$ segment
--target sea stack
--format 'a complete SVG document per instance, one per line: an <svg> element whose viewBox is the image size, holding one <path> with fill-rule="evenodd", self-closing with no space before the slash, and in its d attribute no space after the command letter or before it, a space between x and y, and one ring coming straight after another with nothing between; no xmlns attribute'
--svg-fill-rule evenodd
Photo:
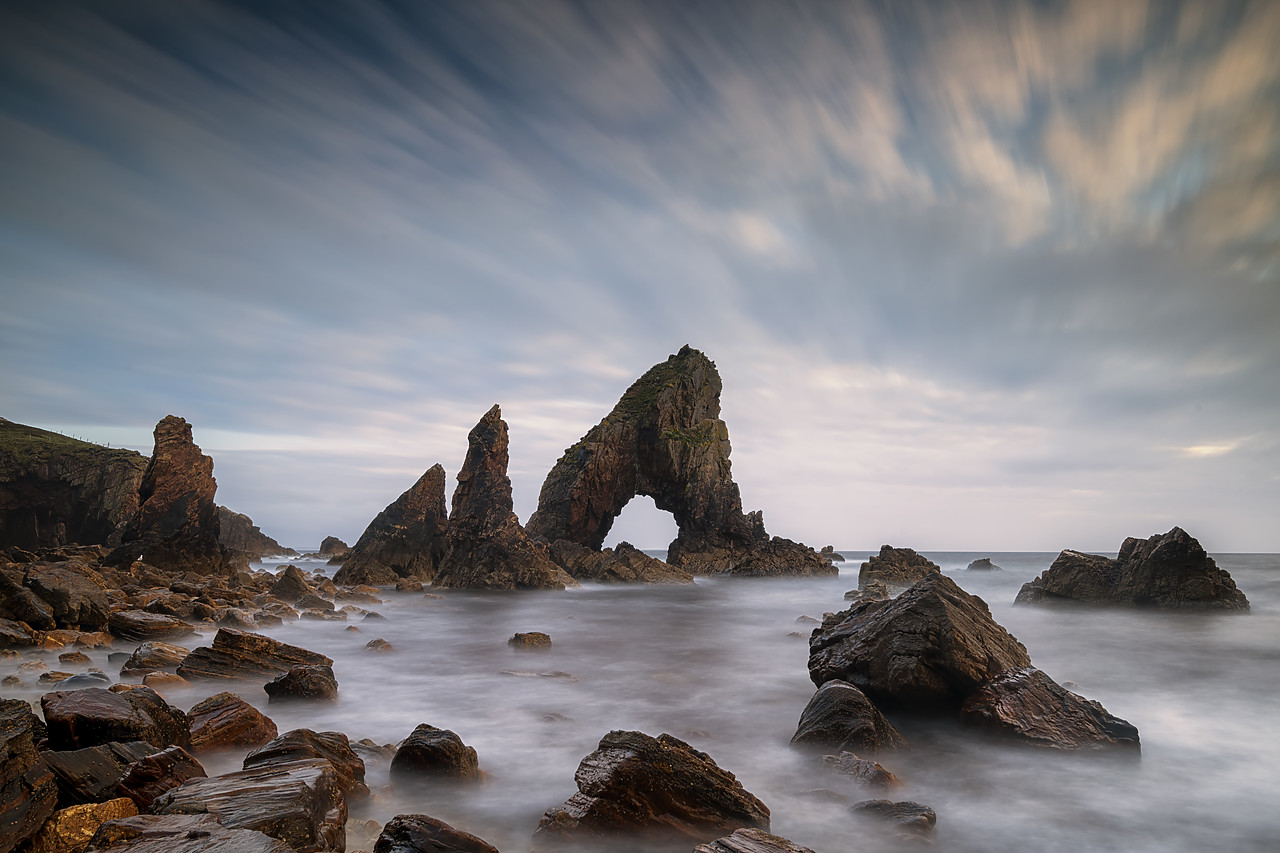
<svg viewBox="0 0 1280 853"><path fill-rule="evenodd" d="M437 463L426 471L415 484L381 512L369 525L345 558L334 579L337 584L392 584L401 578L413 578L423 581L431 581L444 554L446 545L447 513L445 501L445 470Z"/></svg>

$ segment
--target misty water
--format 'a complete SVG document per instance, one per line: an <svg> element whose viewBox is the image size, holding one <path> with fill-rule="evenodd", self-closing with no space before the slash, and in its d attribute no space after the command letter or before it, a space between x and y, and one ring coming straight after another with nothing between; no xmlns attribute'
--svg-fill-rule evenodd
<svg viewBox="0 0 1280 853"><path fill-rule="evenodd" d="M455 731L478 752L485 783L411 790L389 786L386 762L366 761L374 799L353 809L352 818L384 822L398 812L427 813L482 837L506 853L530 850L539 816L574 793L573 770L611 728L674 734L707 753L771 808L773 831L820 853L913 849L915 845L881 835L849 815L848 804L877 796L818 766L821 752L789 746L800 713L815 689L806 672L808 625L796 620L842 609L865 552L845 552L850 559L837 579L702 579L688 586L589 586L566 592L450 593L441 598L384 590L383 620L297 621L264 633L333 657L341 696L335 704L269 704L258 686L242 684L237 691L276 720L281 732L303 726L394 745L423 722ZM1062 753L995 742L949 723L895 718L913 746L879 759L905 783L889 796L929 804L938 814L935 849L950 851L1272 851L1280 841L1280 711L1280 555L1223 555L1216 558L1248 596L1254 609L1249 615L1167 613L1012 606L1019 586L1050 565L1053 553L928 553L960 586L986 600L996 620L1025 644L1038 668L1139 727L1142 756ZM164 692L169 701L183 709L228 685L203 683ZM506 644L513 632L544 631L554 639L549 651L517 651ZM241 753L202 756L210 774L238 769ZM969 560L990 555L1003 572L966 571ZM41 691L27 675L28 686L5 693L35 700ZM390 641L395 651L377 654L364 646L375 637ZM319 569L322 563L295 561L302 569ZM598 849L630 849L612 842Z"/></svg>

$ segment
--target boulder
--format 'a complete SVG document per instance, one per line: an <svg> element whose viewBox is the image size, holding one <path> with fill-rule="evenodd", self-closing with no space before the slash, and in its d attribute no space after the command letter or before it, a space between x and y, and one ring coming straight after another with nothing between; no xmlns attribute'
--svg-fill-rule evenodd
<svg viewBox="0 0 1280 853"><path fill-rule="evenodd" d="M873 581L880 581L888 585L900 587L910 586L931 573L940 573L940 567L910 548L894 548L889 545L883 545L878 555L873 555L861 565L859 573L859 588Z"/></svg>
<svg viewBox="0 0 1280 853"><path fill-rule="evenodd" d="M301 759L321 758L329 761L334 768L338 786L348 800L359 800L367 798L370 792L365 783L365 766L363 760L353 750L346 735L337 731L317 732L307 729L295 729L273 740L248 754L243 761L243 770L263 768Z"/></svg>
<svg viewBox="0 0 1280 853"><path fill-rule="evenodd" d="M431 581L446 549L447 512L445 498L445 470L437 463L426 471L415 484L375 517L346 556L334 579L337 584L363 584L378 585L395 583L400 577Z"/></svg>
<svg viewBox="0 0 1280 853"><path fill-rule="evenodd" d="M54 776L36 751L35 744L42 734L40 722L26 701L0 699L0 853L7 853L22 845L35 834L57 807L58 787Z"/></svg>
<svg viewBox="0 0 1280 853"><path fill-rule="evenodd" d="M41 634L25 622L0 617L0 649L17 648L27 648L41 644ZM5 605L0 600L0 609Z"/></svg>
<svg viewBox="0 0 1280 853"><path fill-rule="evenodd" d="M1139 749L1139 731L1126 721L1112 715L1098 702L1086 699L1060 686L1040 670L1029 667L1003 673L971 694L961 708L962 719L968 723L1035 746L1067 750L1118 747Z"/></svg>
<svg viewBox="0 0 1280 853"><path fill-rule="evenodd" d="M179 815L146 815L108 821L101 826L91 842L91 850L118 853L293 853L293 847L257 831L225 828L213 814Z"/></svg>
<svg viewBox="0 0 1280 853"><path fill-rule="evenodd" d="M208 775L197 759L180 746L174 746L141 758L129 765L118 780L116 788L119 794L129 798L141 811L149 811L155 799L167 791L195 778L203 778Z"/></svg>
<svg viewBox="0 0 1280 853"><path fill-rule="evenodd" d="M849 778L863 787L887 790L898 787L901 783L897 777L877 762L861 758L853 752L843 751L836 755L826 755L821 758L822 765L833 772Z"/></svg>
<svg viewBox="0 0 1280 853"><path fill-rule="evenodd" d="M571 541L562 539L551 544L549 553L554 561L577 580L589 580L604 583L692 583L695 577L690 572L648 555L626 542L621 542L614 548L597 551Z"/></svg>
<svg viewBox="0 0 1280 853"><path fill-rule="evenodd" d="M107 629L115 638L138 642L177 639L193 635L195 631L189 623L179 617L138 610L119 610L111 614L107 622Z"/></svg>
<svg viewBox="0 0 1280 853"><path fill-rule="evenodd" d="M511 482L507 474L508 456L508 429L498 406L494 405L471 431L466 459L458 475L446 537L446 550L433 581L433 586L441 588L504 589L562 589L578 584L550 559L546 545L532 541L521 527L513 510Z"/></svg>
<svg viewBox="0 0 1280 853"><path fill-rule="evenodd" d="M105 802L76 805L61 809L53 813L40 830L31 840L24 853L80 853L87 849L96 832L105 821L138 815L138 809L128 797L109 800Z"/></svg>
<svg viewBox="0 0 1280 853"><path fill-rule="evenodd" d="M741 786L733 774L718 767L708 755L667 734L654 738L636 731L612 731L601 740L598 749L583 759L574 777L579 790L562 805L547 810L534 834L537 842L579 842L638 837L661 842L703 843L743 827L769 828L769 809Z"/></svg>
<svg viewBox="0 0 1280 853"><path fill-rule="evenodd" d="M1000 566L993 564L990 558L984 557L972 561L968 564L967 569L972 570L988 571L993 570L1001 570Z"/></svg>
<svg viewBox="0 0 1280 853"><path fill-rule="evenodd" d="M1030 666L1030 659L1024 646L994 621L984 601L961 590L949 577L933 571L893 600L858 602L844 612L829 615L810 638L809 669L812 681L819 686L837 678L854 685L879 704L929 711L956 708L977 688L1006 671Z"/></svg>
<svg viewBox="0 0 1280 853"><path fill-rule="evenodd" d="M123 531L120 545L103 561L108 565L129 567L137 558L161 569L171 568L206 575L231 572L231 563L228 554L219 541L219 519L214 497L217 485L213 475L213 461L193 442L191 426L181 418L170 415L159 421L154 431L154 448L138 491L139 506Z"/></svg>
<svg viewBox="0 0 1280 853"><path fill-rule="evenodd" d="M277 576L276 580L270 589L269 594L290 604L295 604L301 599L308 596L314 596L316 592L300 569L292 565L286 565Z"/></svg>
<svg viewBox="0 0 1280 853"><path fill-rule="evenodd" d="M385 653L394 651L392 644L381 638L375 638L367 643L365 648L376 652Z"/></svg>
<svg viewBox="0 0 1280 853"><path fill-rule="evenodd" d="M199 753L215 749L237 747L257 747L274 739L278 733L275 723L239 696L230 692L222 692L198 702L188 712L191 729L191 748L193 752Z"/></svg>
<svg viewBox="0 0 1280 853"><path fill-rule="evenodd" d="M121 673L157 671L165 671L175 669L191 651L184 647L161 641L148 641L141 644L130 654L128 660L121 666Z"/></svg>
<svg viewBox="0 0 1280 853"><path fill-rule="evenodd" d="M564 453L543 482L537 510L528 522L529 535L549 543L564 539L598 552L615 519L636 494L648 495L659 509L673 513L678 529L677 539L669 545L667 563L694 574L726 573L756 575L835 575L838 570L809 547L766 534L760 513L744 514L739 489L731 475L729 432L719 416L722 382L713 362L700 352L688 346L651 368L624 393L611 412Z"/></svg>
<svg viewBox="0 0 1280 853"><path fill-rule="evenodd" d="M332 666L333 660L325 656L259 634L227 628L219 628L211 647L200 647L192 651L178 667L177 673L188 679L252 679L271 678L286 672L295 665L321 665Z"/></svg>
<svg viewBox="0 0 1280 853"><path fill-rule="evenodd" d="M1237 588L1229 573L1219 568L1194 538L1177 526L1168 532L1143 540L1131 537L1125 540L1115 560L1068 550L1062 551L1049 569L1022 587L1016 598L1016 604L1071 601L1089 604L1163 609L1248 611L1249 603L1244 593Z"/></svg>
<svg viewBox="0 0 1280 853"><path fill-rule="evenodd" d="M393 777L410 778L444 778L465 781L475 781L483 778L478 766L478 757L474 748L465 745L459 736L450 730L443 730L427 724L420 724L399 747L391 761L390 772Z"/></svg>
<svg viewBox="0 0 1280 853"><path fill-rule="evenodd" d="M271 701L306 700L335 701L338 697L338 684L330 665L297 665L263 686Z"/></svg>
<svg viewBox="0 0 1280 853"><path fill-rule="evenodd" d="M815 853L809 848L800 846L786 839L757 828L745 828L734 831L731 835L694 847L692 853Z"/></svg>
<svg viewBox="0 0 1280 853"><path fill-rule="evenodd" d="M936 814L929 806L909 801L892 801L884 799L875 799L856 803L849 808L855 816L886 825L902 837L914 840L932 839L936 824Z"/></svg>
<svg viewBox="0 0 1280 853"><path fill-rule="evenodd" d="M833 545L826 545L819 551L819 555L823 558L832 562L846 562L846 557L842 554L835 552Z"/></svg>
<svg viewBox="0 0 1280 853"><path fill-rule="evenodd" d="M906 747L907 741L870 700L855 686L839 679L832 679L822 684L804 709L796 732L791 740L792 744L813 744L861 753L874 753Z"/></svg>
<svg viewBox="0 0 1280 853"><path fill-rule="evenodd" d="M157 747L144 741L112 742L80 749L60 751L49 750L40 754L56 780L58 804L63 807L76 804L102 802L117 796L117 783L131 764L158 751Z"/></svg>
<svg viewBox="0 0 1280 853"><path fill-rule="evenodd" d="M550 636L542 632L529 632L525 633L515 633L508 641L508 646L519 649L542 649L549 648L553 645Z"/></svg>
<svg viewBox="0 0 1280 853"><path fill-rule="evenodd" d="M138 687L123 693L117 693L101 688L89 688L68 692L59 691L45 694L40 701L48 730L49 748L57 750L75 749L118 741L142 740L162 749L172 745L188 746L190 741L189 726L184 712L170 706L154 691L145 687Z"/></svg>
<svg viewBox="0 0 1280 853"><path fill-rule="evenodd" d="M6 619L21 623L38 630L48 630L58 627L53 612L49 605L33 592L10 577L8 573L0 570L0 611Z"/></svg>
<svg viewBox="0 0 1280 853"><path fill-rule="evenodd" d="M477 837L454 828L435 818L420 814L402 814L394 817L383 828L374 845L373 853L498 853L497 849Z"/></svg>
<svg viewBox="0 0 1280 853"><path fill-rule="evenodd" d="M111 678L100 672L88 672L73 675L57 681L58 689L64 691L82 689L88 687L108 688L112 683ZM41 681L45 678L42 674Z"/></svg>
<svg viewBox="0 0 1280 853"><path fill-rule="evenodd" d="M219 542L225 549L249 554L254 560L270 556L298 556L298 552L293 549L285 547L272 538L263 533L250 517L219 505L217 509L219 521Z"/></svg>
<svg viewBox="0 0 1280 853"><path fill-rule="evenodd" d="M155 814L211 814L226 828L256 830L284 842L300 853L315 851L342 851L345 846L346 805L333 765L326 759L304 759L189 781L161 795L152 803Z"/></svg>
<svg viewBox="0 0 1280 853"><path fill-rule="evenodd" d="M339 538L332 536L328 536L323 539L318 553L320 557L329 559L331 561L337 561L346 557L350 550L350 546Z"/></svg>
<svg viewBox="0 0 1280 853"><path fill-rule="evenodd" d="M100 576L90 567L77 562L68 561L55 564L34 564L27 569L24 585L48 605L59 627L96 632L105 626L110 612L110 604Z"/></svg>

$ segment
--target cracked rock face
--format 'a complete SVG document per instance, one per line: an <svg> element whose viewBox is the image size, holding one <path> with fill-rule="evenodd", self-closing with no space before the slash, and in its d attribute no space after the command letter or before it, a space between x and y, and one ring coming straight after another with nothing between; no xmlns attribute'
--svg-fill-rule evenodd
<svg viewBox="0 0 1280 853"><path fill-rule="evenodd" d="M415 484L381 512L369 525L344 560L334 579L337 584L391 584L402 578L413 578L423 581L431 581L444 555L446 546L447 512L445 500L445 470L438 464L427 470Z"/></svg>
<svg viewBox="0 0 1280 853"><path fill-rule="evenodd" d="M673 513L679 532L668 551L668 563L693 573L774 574L836 574L834 567L810 548L766 533L759 513L744 514L739 489L731 474L728 428L719 416L722 382L713 362L700 352L687 346L648 371L625 392L611 413L566 451L550 472L541 489L538 509L528 522L529 535L550 543L565 540L599 551L616 517L637 493L651 497L658 508Z"/></svg>

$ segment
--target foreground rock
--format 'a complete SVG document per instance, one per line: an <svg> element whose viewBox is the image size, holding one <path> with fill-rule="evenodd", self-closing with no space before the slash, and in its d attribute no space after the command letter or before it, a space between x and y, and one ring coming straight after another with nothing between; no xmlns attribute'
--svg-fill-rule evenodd
<svg viewBox="0 0 1280 853"><path fill-rule="evenodd" d="M796 732L791 740L791 744L813 744L858 753L874 753L901 748L907 745L906 740L871 701L856 687L837 678L823 683L804 709Z"/></svg>
<svg viewBox="0 0 1280 853"><path fill-rule="evenodd" d="M333 580L339 584L391 584L402 578L413 578L424 581L431 581L446 549L447 512L445 500L445 470L437 463L425 472L414 485L388 506L371 522L344 560Z"/></svg>
<svg viewBox="0 0 1280 853"><path fill-rule="evenodd" d="M195 633L191 625L179 617L137 610L120 610L111 614L107 622L107 629L111 635L119 639L138 642L180 639Z"/></svg>
<svg viewBox="0 0 1280 853"><path fill-rule="evenodd" d="M58 803L62 806L85 803L101 802L116 796L117 784L132 763L160 751L157 747L144 741L114 742L73 750L48 750L40 754L43 760L55 777L58 788Z"/></svg>
<svg viewBox="0 0 1280 853"><path fill-rule="evenodd" d="M1168 532L1143 540L1130 537L1125 540L1115 560L1068 550L1062 552L1047 571L1023 586L1016 598L1016 603L1034 603L1071 600L1090 604L1169 609L1248 611L1249 604L1245 594L1237 588L1229 573L1219 568L1194 538L1177 526Z"/></svg>
<svg viewBox="0 0 1280 853"><path fill-rule="evenodd" d="M859 817L887 825L903 837L913 839L931 839L936 825L936 814L932 808L919 803L908 801L897 802L883 799L861 801L851 806L851 812Z"/></svg>
<svg viewBox="0 0 1280 853"><path fill-rule="evenodd" d="M122 674L174 670L190 652L188 648L160 641L148 641L138 646L121 667Z"/></svg>
<svg viewBox="0 0 1280 853"><path fill-rule="evenodd" d="M236 694L229 692L222 692L199 702L188 711L190 726L191 751L198 753L220 748L261 746L277 737L278 731L274 722Z"/></svg>
<svg viewBox="0 0 1280 853"><path fill-rule="evenodd" d="M279 573L275 582L270 589L269 594L290 604L295 604L300 600L308 596L316 595L316 591L299 568L292 565L287 565Z"/></svg>
<svg viewBox="0 0 1280 853"><path fill-rule="evenodd" d="M333 662L330 658L259 634L222 627L216 634L211 647L201 647L192 651L178 667L177 674L188 679L254 679L271 678L283 674L296 665L317 665L332 666Z"/></svg>
<svg viewBox="0 0 1280 853"><path fill-rule="evenodd" d="M146 814L105 822L91 841L91 850L109 850L115 853L293 853L293 847L257 831L225 828L213 814L192 814L156 815Z"/></svg>
<svg viewBox="0 0 1280 853"><path fill-rule="evenodd" d="M769 809L741 786L733 774L718 767L710 756L665 733L657 738L633 731L612 731L601 740L598 749L583 759L574 777L579 790L562 805L548 810L540 822L534 837L541 842L572 842L637 837L664 842L705 842L742 827L769 828Z"/></svg>
<svg viewBox="0 0 1280 853"><path fill-rule="evenodd" d="M213 461L193 442L191 426L183 419L169 414L159 422L154 431L154 449L139 489L139 506L123 532L120 546L107 557L106 564L128 567L139 558L150 565L205 574L226 574L231 566L227 552L219 542L219 518L214 498L217 486L213 473Z"/></svg>
<svg viewBox="0 0 1280 853"><path fill-rule="evenodd" d="M25 701L0 699L0 853L7 853L23 844L36 833L57 807L58 788L55 778L36 752L35 744L41 735L39 720Z"/></svg>
<svg viewBox="0 0 1280 853"><path fill-rule="evenodd" d="M478 589L562 589L578 584L550 559L546 546L532 541L521 527L513 510L511 482L507 474L508 456L508 428L495 404L470 433L468 450L453 497L446 540L447 548L432 584L440 588L456 587Z"/></svg>
<svg viewBox="0 0 1280 853"><path fill-rule="evenodd" d="M263 686L271 702L284 701L336 701L338 697L338 683L331 667L327 665L297 665Z"/></svg>
<svg viewBox="0 0 1280 853"><path fill-rule="evenodd" d="M116 798L105 802L76 805L61 809L54 813L32 839L25 853L77 853L86 849L101 825L108 820L130 817L139 814L136 805L129 798Z"/></svg>
<svg viewBox="0 0 1280 853"><path fill-rule="evenodd" d="M190 744L189 724L184 713L170 705L154 691L146 687L136 687L122 693L92 687L69 692L59 691L45 694L41 699L41 706L48 730L49 749L70 750L112 742L145 741L161 749L174 745L186 747Z"/></svg>
<svg viewBox="0 0 1280 853"><path fill-rule="evenodd" d="M295 729L273 740L248 754L243 761L243 769L268 768L296 760L317 758L329 761L335 771L338 787L349 800L360 800L369 797L369 790L365 783L365 766L363 760L353 750L345 733L331 731L317 732L307 729Z"/></svg>
<svg viewBox="0 0 1280 853"><path fill-rule="evenodd" d="M498 853L497 849L480 838L459 830L435 818L419 814L404 814L396 816L384 826L373 848L373 853Z"/></svg>
<svg viewBox="0 0 1280 853"><path fill-rule="evenodd" d="M298 552L291 548L285 547L271 537L262 532L249 516L235 512L223 506L217 506L219 522L219 540L225 549L247 553L254 559L260 559L271 556L298 556Z"/></svg>
<svg viewBox="0 0 1280 853"><path fill-rule="evenodd" d="M689 572L648 555L626 542L621 542L614 548L597 551L567 540L559 540L551 545L550 552L552 559L574 578L605 583L692 583L695 577Z"/></svg>
<svg viewBox="0 0 1280 853"><path fill-rule="evenodd" d="M119 794L132 800L140 811L149 811L154 801L162 794L192 779L207 777L206 772L197 759L181 747L174 746L141 758L129 765L118 780L116 787Z"/></svg>
<svg viewBox="0 0 1280 853"><path fill-rule="evenodd" d="M696 846L692 853L815 853L809 848L803 847L790 841L757 828L738 829L732 834L709 843Z"/></svg>
<svg viewBox="0 0 1280 853"><path fill-rule="evenodd" d="M1094 749L1119 746L1137 749L1139 745L1138 730L1126 721L1112 715L1098 702L1086 699L1062 687L1038 669L1028 668L1004 673L972 694L961 708L962 717L966 722L1033 745L1057 749Z"/></svg>
<svg viewBox="0 0 1280 853"><path fill-rule="evenodd" d="M472 781L480 779L482 775L478 767L478 758L475 749L466 745L456 733L426 724L420 724L398 748L390 764L390 772L393 777L408 778L444 778Z"/></svg>
<svg viewBox="0 0 1280 853"><path fill-rule="evenodd" d="M160 796L153 804L155 814L211 814L226 828L256 830L284 842L300 853L315 851L342 851L345 846L346 805L332 764L326 759L304 759L202 779L194 779Z"/></svg>
<svg viewBox="0 0 1280 853"><path fill-rule="evenodd" d="M625 392L611 412L560 457L542 485L538 508L529 521L529 535L549 543L565 540L599 551L616 517L637 493L651 497L658 508L673 513L679 533L668 549L668 563L694 574L728 573L750 575L833 575L838 570L809 547L767 534L760 513L743 514L739 489L731 476L729 430L719 417L722 382L714 364L702 353L687 346L649 370Z"/></svg>
<svg viewBox="0 0 1280 853"><path fill-rule="evenodd" d="M82 560L71 560L52 564L40 562L28 565L23 584L47 605L58 627L87 631L99 631L106 625L110 611L105 581L90 563Z"/></svg>
<svg viewBox="0 0 1280 853"><path fill-rule="evenodd" d="M874 580L896 587L911 586L931 573L940 573L941 567L909 548L895 548L885 544L877 555L873 555L861 565L859 573L859 587L861 588Z"/></svg>

